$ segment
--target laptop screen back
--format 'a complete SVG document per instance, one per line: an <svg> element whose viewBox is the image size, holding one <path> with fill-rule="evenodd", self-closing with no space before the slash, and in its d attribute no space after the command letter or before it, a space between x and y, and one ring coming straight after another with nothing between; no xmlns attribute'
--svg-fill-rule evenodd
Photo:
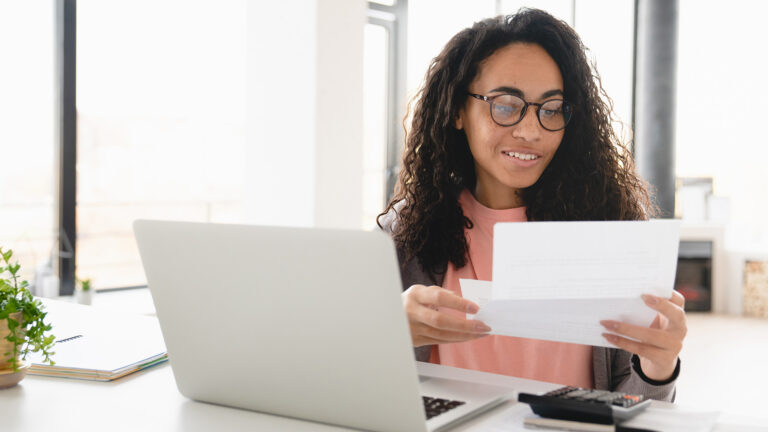
<svg viewBox="0 0 768 432"><path fill-rule="evenodd" d="M425 421L406 319L400 299L400 281L394 245L386 233L374 232L192 223L142 220L134 222L134 232L180 393L192 399L333 424L373 430L425 430Z"/></svg>

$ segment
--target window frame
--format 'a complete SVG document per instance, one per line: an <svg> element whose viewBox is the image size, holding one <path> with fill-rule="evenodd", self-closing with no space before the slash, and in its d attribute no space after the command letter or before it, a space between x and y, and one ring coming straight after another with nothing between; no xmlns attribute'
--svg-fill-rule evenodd
<svg viewBox="0 0 768 432"><path fill-rule="evenodd" d="M393 196L400 167L400 162L404 141L404 129L402 123L405 113L406 98L407 20L407 14L408 4L407 0L398 0L391 6L373 2L368 2L368 23L384 27L387 31L389 36L388 49L387 94L388 98L387 115L387 139L385 179L385 201L381 206L386 206Z"/></svg>
<svg viewBox="0 0 768 432"><path fill-rule="evenodd" d="M57 160L59 185L57 199L58 206L57 219L59 231L58 250L58 270L60 281L59 295L73 295L75 290L77 237L76 214L77 192L77 139L76 76L77 0L61 0L56 5L56 32L58 132ZM368 1L368 23L385 27L389 35L387 131L387 156L385 176L385 205L391 199L397 179L404 139L404 131L401 124L405 111L406 58L407 50L407 0L398 0L391 6ZM100 291L129 289L138 287L108 287Z"/></svg>

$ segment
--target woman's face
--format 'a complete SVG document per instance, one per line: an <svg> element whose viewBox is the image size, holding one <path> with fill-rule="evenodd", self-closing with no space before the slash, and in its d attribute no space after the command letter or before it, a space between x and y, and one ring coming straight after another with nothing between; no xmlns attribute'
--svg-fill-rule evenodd
<svg viewBox="0 0 768 432"><path fill-rule="evenodd" d="M477 179L474 195L485 206L498 209L523 206L519 191L532 185L538 180L556 152L564 135L564 130L553 132L543 129L537 117L537 107L529 106L524 118L516 125L504 127L495 123L491 117L489 103L469 96L456 121L456 127L465 131L474 160ZM563 81L557 64L540 45L525 43L512 43L496 51L479 65L478 72L468 89L470 93L488 96L510 93L520 97L526 101L540 103L553 99L563 99Z"/></svg>

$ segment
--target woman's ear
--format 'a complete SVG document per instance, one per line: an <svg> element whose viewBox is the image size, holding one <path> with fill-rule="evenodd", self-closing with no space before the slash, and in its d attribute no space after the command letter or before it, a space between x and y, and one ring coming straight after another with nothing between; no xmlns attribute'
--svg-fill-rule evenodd
<svg viewBox="0 0 768 432"><path fill-rule="evenodd" d="M463 120L464 112L463 107L459 112L455 120L455 126L457 130L462 130L463 128Z"/></svg>

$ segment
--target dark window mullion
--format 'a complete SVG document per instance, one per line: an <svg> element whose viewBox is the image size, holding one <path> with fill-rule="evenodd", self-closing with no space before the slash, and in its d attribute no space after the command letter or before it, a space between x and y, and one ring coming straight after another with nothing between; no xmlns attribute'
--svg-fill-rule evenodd
<svg viewBox="0 0 768 432"><path fill-rule="evenodd" d="M70 295L74 293L75 279L76 221L76 155L77 133L76 98L76 0L62 0L56 2L57 11L56 20L57 31L56 42L57 64L57 78L59 101L58 111L59 161L59 182L58 195L59 259L60 295Z"/></svg>

